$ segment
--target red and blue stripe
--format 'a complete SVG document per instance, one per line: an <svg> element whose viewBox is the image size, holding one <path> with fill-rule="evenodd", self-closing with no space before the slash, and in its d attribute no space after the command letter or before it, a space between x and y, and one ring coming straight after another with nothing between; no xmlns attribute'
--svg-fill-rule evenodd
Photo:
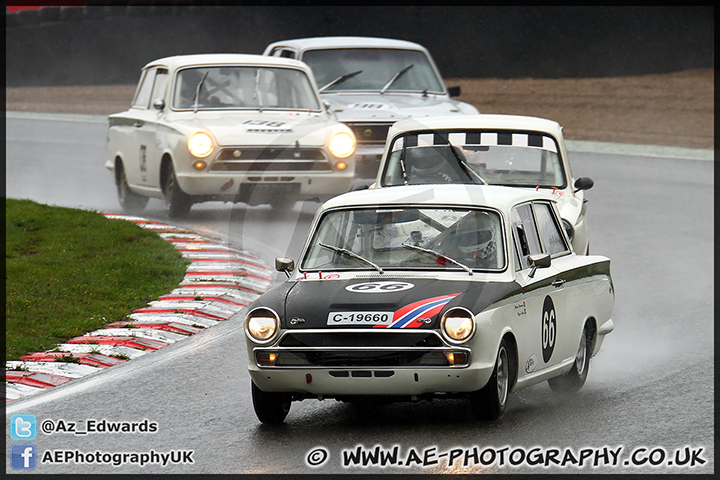
<svg viewBox="0 0 720 480"><path fill-rule="evenodd" d="M447 303L461 293L456 293L430 298L409 304L394 312L393 321L391 325L376 325L375 328L418 328L425 324L421 319L430 318L438 314Z"/></svg>

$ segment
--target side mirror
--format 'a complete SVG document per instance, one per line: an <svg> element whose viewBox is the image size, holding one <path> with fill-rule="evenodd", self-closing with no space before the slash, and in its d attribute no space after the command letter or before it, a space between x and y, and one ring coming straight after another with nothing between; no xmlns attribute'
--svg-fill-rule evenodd
<svg viewBox="0 0 720 480"><path fill-rule="evenodd" d="M529 264L532 268L528 276L531 278L534 277L537 268L546 268L551 266L551 258L549 254L537 254L528 256Z"/></svg>
<svg viewBox="0 0 720 480"><path fill-rule="evenodd" d="M461 92L461 87L459 86L454 86L450 87L447 87L447 91L449 96L451 97L455 97L460 96Z"/></svg>
<svg viewBox="0 0 720 480"><path fill-rule="evenodd" d="M294 261L292 258L282 257L275 257L275 267L276 271L280 272L284 272L289 279L291 273L294 269Z"/></svg>
<svg viewBox="0 0 720 480"><path fill-rule="evenodd" d="M153 102L153 106L156 110L160 111L164 110L165 106L165 103L163 99L162 98L158 98Z"/></svg>
<svg viewBox="0 0 720 480"><path fill-rule="evenodd" d="M583 190L588 190L594 186L594 182L591 178L587 177L580 177L575 181L574 185L575 189L573 193Z"/></svg>

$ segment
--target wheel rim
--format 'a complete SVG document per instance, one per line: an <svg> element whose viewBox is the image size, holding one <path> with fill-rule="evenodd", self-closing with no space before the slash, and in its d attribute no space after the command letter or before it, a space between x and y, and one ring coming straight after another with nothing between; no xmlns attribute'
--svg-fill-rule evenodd
<svg viewBox="0 0 720 480"><path fill-rule="evenodd" d="M585 335L583 331L583 335L576 357L575 362L578 374L582 374L586 368L587 356L587 340Z"/></svg>
<svg viewBox="0 0 720 480"><path fill-rule="evenodd" d="M502 346L499 352L496 365L496 370L497 392L499 404L504 407L507 398L509 378L507 355L506 349Z"/></svg>

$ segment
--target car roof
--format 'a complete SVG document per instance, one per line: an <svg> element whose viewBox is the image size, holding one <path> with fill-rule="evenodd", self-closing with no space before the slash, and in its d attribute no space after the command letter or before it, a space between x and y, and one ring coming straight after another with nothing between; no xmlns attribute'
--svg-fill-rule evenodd
<svg viewBox="0 0 720 480"><path fill-rule="evenodd" d="M347 36L328 36L326 37L315 37L285 40L272 43L266 48L266 52L277 46L287 46L297 48L301 50L319 48L359 48L363 47L376 48L390 48L409 49L427 51L427 49L421 45L416 43L403 40L375 37Z"/></svg>
<svg viewBox="0 0 720 480"><path fill-rule="evenodd" d="M547 133L558 139L562 139L562 127L556 122L548 119L526 116L494 114L476 114L474 115L462 115L427 117L415 117L399 121L391 126L388 138L393 138L400 133L408 131L426 130L457 129L461 130L468 129L490 129L509 130L530 131Z"/></svg>
<svg viewBox="0 0 720 480"><path fill-rule="evenodd" d="M552 194L531 189L491 185L474 185L442 184L440 185L408 185L366 189L347 193L334 197L323 204L320 211L342 207L383 206L407 204L418 205L445 205L477 207L482 206L494 208L506 213L512 206L532 200L558 201Z"/></svg>
<svg viewBox="0 0 720 480"><path fill-rule="evenodd" d="M143 68L147 68L158 65L167 67L171 69L175 69L187 66L210 64L240 64L280 66L299 68L310 70L308 66L302 62L291 59L250 54L237 54L216 53L212 54L202 54L180 55L161 58L148 63Z"/></svg>

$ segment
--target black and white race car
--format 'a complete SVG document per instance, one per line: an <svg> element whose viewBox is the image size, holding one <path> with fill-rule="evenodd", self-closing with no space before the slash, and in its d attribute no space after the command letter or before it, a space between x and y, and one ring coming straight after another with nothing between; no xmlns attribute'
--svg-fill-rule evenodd
<svg viewBox="0 0 720 480"><path fill-rule="evenodd" d="M379 401L414 400L430 397L468 397L476 417L494 420L503 416L510 391L547 380L555 390L575 391L584 385L591 357L599 351L605 335L613 330L614 293L608 257L575 255L561 223L554 194L487 185L412 185L351 192L331 199L319 209L298 263L288 258L276 258L276 268L287 273L288 280L272 288L249 306L245 323L253 401L257 417L264 423L279 423L285 420L293 400L333 398L352 401L370 397Z"/></svg>

